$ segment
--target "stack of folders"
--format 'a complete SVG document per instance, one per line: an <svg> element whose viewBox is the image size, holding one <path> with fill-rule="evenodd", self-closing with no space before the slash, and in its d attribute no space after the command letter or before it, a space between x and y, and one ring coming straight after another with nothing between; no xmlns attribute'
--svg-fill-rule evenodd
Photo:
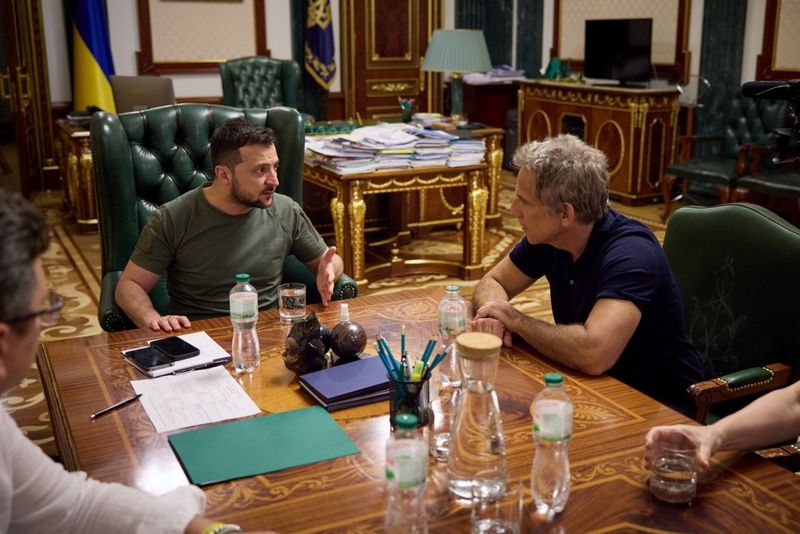
<svg viewBox="0 0 800 534"><path fill-rule="evenodd" d="M378 357L368 357L363 359L299 376L299 384L328 411L332 411L374 402L385 400L389 398L389 382L385 368Z"/></svg>

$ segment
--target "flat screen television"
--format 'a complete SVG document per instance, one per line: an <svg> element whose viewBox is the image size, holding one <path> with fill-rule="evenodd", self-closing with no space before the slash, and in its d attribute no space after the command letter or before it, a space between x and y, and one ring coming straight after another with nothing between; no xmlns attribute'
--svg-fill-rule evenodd
<svg viewBox="0 0 800 534"><path fill-rule="evenodd" d="M585 20L584 77L601 79L618 80L623 86L631 82L645 82L651 80L651 52L652 18L643 19L627 19Z"/></svg>

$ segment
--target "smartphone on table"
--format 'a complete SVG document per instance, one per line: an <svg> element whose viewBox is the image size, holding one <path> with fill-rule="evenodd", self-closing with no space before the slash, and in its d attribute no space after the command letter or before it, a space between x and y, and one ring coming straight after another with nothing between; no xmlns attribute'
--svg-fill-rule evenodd
<svg viewBox="0 0 800 534"><path fill-rule="evenodd" d="M146 374L174 365L175 362L199 355L200 350L196 347L179 337L175 336L152 341L148 346L123 351L124 357L133 365Z"/></svg>
<svg viewBox="0 0 800 534"><path fill-rule="evenodd" d="M183 339L176 336L151 341L149 346L168 357L173 362L196 356L200 354L200 350Z"/></svg>

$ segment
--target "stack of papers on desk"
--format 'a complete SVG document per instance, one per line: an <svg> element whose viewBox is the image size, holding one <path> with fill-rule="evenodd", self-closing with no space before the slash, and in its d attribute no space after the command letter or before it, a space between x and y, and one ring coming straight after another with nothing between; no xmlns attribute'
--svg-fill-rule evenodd
<svg viewBox="0 0 800 534"><path fill-rule="evenodd" d="M402 123L361 127L348 134L338 134L325 138L307 139L305 162L311 166L318 166L340 175L371 172L388 169L402 169L445 165L453 167L480 163L484 157L485 145L482 141L469 141L470 145L466 147L457 145L464 139L450 133L437 130L429 130Z"/></svg>
<svg viewBox="0 0 800 534"><path fill-rule="evenodd" d="M299 377L299 384L324 407L329 411L341 409L389 399L389 382L386 369L378 357L369 357L364 359L305 374Z"/></svg>

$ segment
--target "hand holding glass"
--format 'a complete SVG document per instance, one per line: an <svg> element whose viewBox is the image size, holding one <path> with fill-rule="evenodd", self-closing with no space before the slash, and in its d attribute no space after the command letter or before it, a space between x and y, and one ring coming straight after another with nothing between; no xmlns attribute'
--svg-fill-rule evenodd
<svg viewBox="0 0 800 534"><path fill-rule="evenodd" d="M697 446L687 440L686 442L678 445L671 443L656 443L656 449L653 458L649 485L651 493L660 500L672 503L688 503L695 497L697 486Z"/></svg>

